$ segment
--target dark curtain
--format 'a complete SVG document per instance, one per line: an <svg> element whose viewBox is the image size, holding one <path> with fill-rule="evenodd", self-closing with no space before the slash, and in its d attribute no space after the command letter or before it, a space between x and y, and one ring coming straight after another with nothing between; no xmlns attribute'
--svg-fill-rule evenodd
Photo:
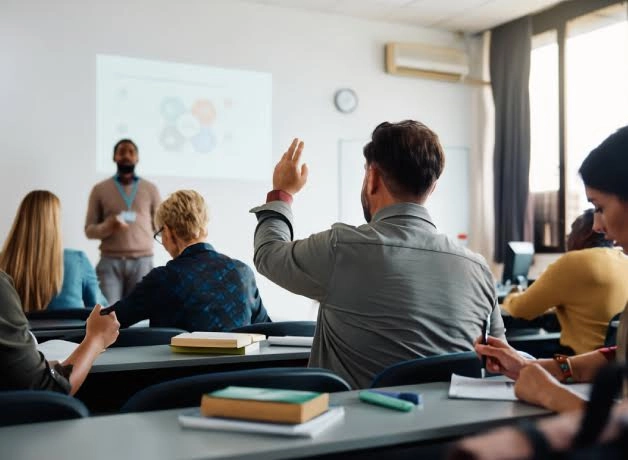
<svg viewBox="0 0 628 460"><path fill-rule="evenodd" d="M530 117L529 84L532 25L531 19L526 17L495 28L491 32L490 61L490 77L495 109L494 183L495 237L495 261L502 263L504 257L505 247L509 241L523 241L526 236L526 223L530 223L526 217L528 205L529 191L530 143Z"/></svg>

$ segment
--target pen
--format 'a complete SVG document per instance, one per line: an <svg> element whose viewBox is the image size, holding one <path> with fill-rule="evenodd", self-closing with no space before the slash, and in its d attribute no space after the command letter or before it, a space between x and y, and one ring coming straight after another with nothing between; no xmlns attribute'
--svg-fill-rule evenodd
<svg viewBox="0 0 628 460"><path fill-rule="evenodd" d="M100 309L100 315L107 315L110 313L115 311L115 305L112 305L112 306Z"/></svg>
<svg viewBox="0 0 628 460"><path fill-rule="evenodd" d="M490 328L491 320L491 316L492 312L490 312L484 324L482 338L482 345L488 345L488 339ZM482 378L486 377L486 363L487 359L485 354L482 357L482 363L481 376Z"/></svg>
<svg viewBox="0 0 628 460"><path fill-rule="evenodd" d="M410 402L416 405L422 404L422 398L420 393L404 392L397 392L385 391L372 389L368 391L370 391L387 396Z"/></svg>

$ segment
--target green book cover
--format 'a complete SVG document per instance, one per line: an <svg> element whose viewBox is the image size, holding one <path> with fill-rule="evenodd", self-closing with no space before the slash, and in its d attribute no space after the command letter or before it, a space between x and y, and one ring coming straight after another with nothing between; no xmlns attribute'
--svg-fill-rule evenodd
<svg viewBox="0 0 628 460"><path fill-rule="evenodd" d="M264 402L274 402L283 403L302 404L317 398L322 393L304 391L276 389L248 387L230 386L207 394L211 397L233 399L250 400Z"/></svg>

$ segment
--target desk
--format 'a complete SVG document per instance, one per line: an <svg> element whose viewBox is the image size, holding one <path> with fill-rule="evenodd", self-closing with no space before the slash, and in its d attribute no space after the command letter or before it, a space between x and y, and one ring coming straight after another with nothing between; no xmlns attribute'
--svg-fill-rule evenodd
<svg viewBox="0 0 628 460"><path fill-rule="evenodd" d="M29 319L29 329L33 331L54 330L71 330L84 329L87 323L83 320L75 319Z"/></svg>
<svg viewBox="0 0 628 460"><path fill-rule="evenodd" d="M268 367L303 367L307 365L311 348L273 346L263 343L259 351L244 356L227 355L174 354L167 345L111 348L102 353L94 363L89 375L76 396L80 399L94 412L108 412L117 411L128 398L145 387L168 380L205 373Z"/></svg>
<svg viewBox="0 0 628 460"><path fill-rule="evenodd" d="M177 416L182 410L175 410L93 417L88 419L43 423L0 428L0 443L4 457L30 459L45 458L82 459L86 457L95 460L128 459L199 459L230 458L262 460L266 459L307 457L343 453L342 459L367 457L395 459L393 445L398 449L418 451L428 445L477 432L484 429L525 417L537 417L549 414L546 410L519 402L465 400L447 399L449 383L440 382L394 388L422 392L424 405L408 414L362 403L358 400L356 391L330 394L331 403L343 405L346 411L344 421L313 439L300 439L229 432L183 429L178 425ZM380 448L384 451L364 451Z"/></svg>

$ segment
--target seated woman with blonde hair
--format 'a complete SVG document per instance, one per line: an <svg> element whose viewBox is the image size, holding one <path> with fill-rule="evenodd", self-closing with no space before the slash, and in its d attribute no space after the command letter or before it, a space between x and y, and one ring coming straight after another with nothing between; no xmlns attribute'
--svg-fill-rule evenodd
<svg viewBox="0 0 628 460"><path fill-rule="evenodd" d="M92 307L96 304L107 305L106 300L99 287L95 271L85 254L81 251L63 248L61 232L61 208L59 198L51 192L43 190L36 190L28 193L21 202L9 233L0 254L0 269L12 277L15 288L18 293L25 313L47 309Z"/></svg>
<svg viewBox="0 0 628 460"><path fill-rule="evenodd" d="M249 324L270 321L257 288L253 272L246 264L217 252L207 241L208 212L203 196L191 190L181 190L174 193L159 206L155 215L155 225L158 230L154 238L163 245L173 259L164 266L155 268L149 272L128 296L102 312L115 311L122 327L127 327L141 320L149 319L151 327L173 327L194 331L226 331Z"/></svg>

